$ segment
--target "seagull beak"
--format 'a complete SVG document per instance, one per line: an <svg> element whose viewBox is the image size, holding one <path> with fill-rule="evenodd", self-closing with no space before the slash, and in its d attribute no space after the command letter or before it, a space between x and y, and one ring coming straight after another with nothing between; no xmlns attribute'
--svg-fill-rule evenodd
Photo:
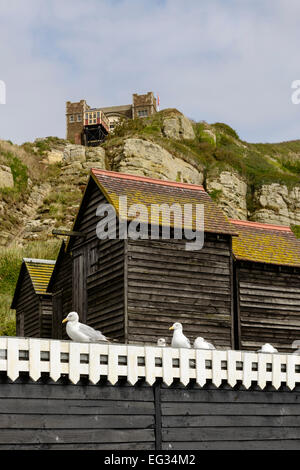
<svg viewBox="0 0 300 470"><path fill-rule="evenodd" d="M173 330L174 328L172 325L169 329L169 330Z"/></svg>
<svg viewBox="0 0 300 470"><path fill-rule="evenodd" d="M62 323L64 323L68 321L68 319L66 318L62 320Z"/></svg>

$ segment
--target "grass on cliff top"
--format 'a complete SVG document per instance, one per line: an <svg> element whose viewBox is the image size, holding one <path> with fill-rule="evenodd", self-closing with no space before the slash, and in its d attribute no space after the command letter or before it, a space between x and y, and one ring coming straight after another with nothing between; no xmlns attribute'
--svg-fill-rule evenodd
<svg viewBox="0 0 300 470"><path fill-rule="evenodd" d="M195 139L191 140L177 140L165 137L163 131L163 123L165 118L182 114L174 109L166 109L147 118L123 121L117 126L113 134L109 135L104 144L109 156L114 154L114 148L122 144L124 138L132 137L143 138L150 140L160 145L175 156L189 162L204 172L204 177L211 175L217 176L217 174L224 170L234 171L244 178L252 192L264 184L277 183L292 187L300 184L300 141L283 142L278 144L249 144L241 140L236 131L226 124L218 122L210 125L204 122L194 123ZM215 135L215 140L211 135Z"/></svg>
<svg viewBox="0 0 300 470"><path fill-rule="evenodd" d="M56 259L61 242L55 239L45 242L29 242L26 247L13 246L8 248L1 248L0 267L0 336L8 336L15 335L15 311L10 309L11 304L19 273L23 257L47 259Z"/></svg>

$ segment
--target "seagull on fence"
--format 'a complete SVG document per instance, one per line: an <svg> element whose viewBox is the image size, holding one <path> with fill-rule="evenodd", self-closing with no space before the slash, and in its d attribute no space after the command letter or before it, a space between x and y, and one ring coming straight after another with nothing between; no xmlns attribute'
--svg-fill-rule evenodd
<svg viewBox="0 0 300 470"><path fill-rule="evenodd" d="M278 353L278 350L271 345L272 344L266 343L263 345L262 345L261 349L260 349L256 352L271 353Z"/></svg>
<svg viewBox="0 0 300 470"><path fill-rule="evenodd" d="M62 322L63 323L67 322L66 331L70 339L77 342L107 342L110 340L104 336L101 332L96 330L89 326L79 322L79 316L77 312L70 312L67 316Z"/></svg>
<svg viewBox="0 0 300 470"><path fill-rule="evenodd" d="M191 347L189 339L185 336L184 336L182 331L183 329L182 324L178 322L176 322L168 329L174 331L173 334L171 345L171 347L178 348L189 348Z"/></svg>
<svg viewBox="0 0 300 470"><path fill-rule="evenodd" d="M292 347L294 349L296 349L296 351L294 351L293 355L300 355L300 340L297 340L293 341L291 348Z"/></svg>
<svg viewBox="0 0 300 470"><path fill-rule="evenodd" d="M157 346L164 347L166 347L167 346L165 338L159 338L157 341Z"/></svg>
<svg viewBox="0 0 300 470"><path fill-rule="evenodd" d="M212 350L216 349L213 344L212 344L208 342L202 337L197 337L195 340L193 345L194 349L199 349Z"/></svg>

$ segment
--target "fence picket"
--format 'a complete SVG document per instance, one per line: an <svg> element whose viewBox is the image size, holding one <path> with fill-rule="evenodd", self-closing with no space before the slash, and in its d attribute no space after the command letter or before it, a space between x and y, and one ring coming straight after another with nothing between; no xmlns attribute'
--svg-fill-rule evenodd
<svg viewBox="0 0 300 470"><path fill-rule="evenodd" d="M258 378L257 383L258 381L258 386L262 389L264 389L266 385L267 380L266 371L267 355L264 353L258 353Z"/></svg>
<svg viewBox="0 0 300 470"><path fill-rule="evenodd" d="M75 384L79 381L80 377L80 343L70 342L69 345L69 378L71 382Z"/></svg>
<svg viewBox="0 0 300 470"><path fill-rule="evenodd" d="M185 386L189 383L190 379L190 368L189 364L190 350L188 349L182 348L179 350L180 370L180 382Z"/></svg>
<svg viewBox="0 0 300 470"><path fill-rule="evenodd" d="M29 374L32 379L32 380L36 381L40 378L41 374L41 355L40 340L31 338L29 340Z"/></svg>
<svg viewBox="0 0 300 470"><path fill-rule="evenodd" d="M61 349L60 344L61 346L61 342L57 340L52 340L48 342L50 343L49 347L49 352L50 356L49 361L50 362L49 367L49 372L50 376L53 381L57 381L60 378L61 374L61 360L60 355Z"/></svg>
<svg viewBox="0 0 300 470"><path fill-rule="evenodd" d="M162 353L162 359L163 365L162 363L163 371L163 382L168 386L172 384L173 380L173 349L171 348L163 348Z"/></svg>
<svg viewBox="0 0 300 470"><path fill-rule="evenodd" d="M158 356L162 357L161 349L157 348L147 347L146 345L145 350L145 378L147 383L151 386L155 383L156 379L156 374L155 357L159 357Z"/></svg>
<svg viewBox="0 0 300 470"><path fill-rule="evenodd" d="M286 369L287 369L286 373L287 377L286 382L288 387L292 390L294 389L296 381L295 372L296 356L290 355L287 359L287 365Z"/></svg>
<svg viewBox="0 0 300 470"><path fill-rule="evenodd" d="M206 374L205 357L204 351L202 350L197 349L196 352L196 383L201 386L205 385L205 384L207 380Z"/></svg>
<svg viewBox="0 0 300 470"><path fill-rule="evenodd" d="M220 386L222 382L222 378L221 363L222 351L214 350L212 350L212 381L215 386L218 387Z"/></svg>

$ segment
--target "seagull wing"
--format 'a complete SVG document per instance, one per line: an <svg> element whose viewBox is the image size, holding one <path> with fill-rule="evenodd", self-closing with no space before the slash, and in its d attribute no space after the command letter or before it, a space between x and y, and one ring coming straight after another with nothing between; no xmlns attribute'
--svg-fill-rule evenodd
<svg viewBox="0 0 300 470"><path fill-rule="evenodd" d="M88 337L90 341L108 341L108 340L102 333L87 325L81 323L80 322L79 327L80 332Z"/></svg>

